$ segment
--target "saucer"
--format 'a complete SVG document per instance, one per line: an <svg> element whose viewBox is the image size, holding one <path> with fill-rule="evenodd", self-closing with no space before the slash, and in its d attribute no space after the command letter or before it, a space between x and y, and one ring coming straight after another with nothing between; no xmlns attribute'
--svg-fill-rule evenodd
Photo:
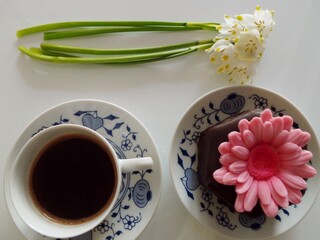
<svg viewBox="0 0 320 240"><path fill-rule="evenodd" d="M53 239L41 235L34 231L25 224L14 209L9 192L9 173L15 158L22 147L27 141L31 137L42 130L51 126L68 123L82 125L90 128L98 132L110 142L119 158L124 158L145 157L149 156L153 158L153 167L144 171L135 171L131 173L122 174L122 182L120 194L114 207L109 216L96 227L89 232L77 237L71 238L73 240L102 240L109 239L115 240L134 239L138 237L149 223L158 205L160 197L162 186L161 164L157 148L150 134L139 120L123 108L110 103L96 100L76 100L61 104L50 109L40 115L27 126L17 141L10 154L6 165L4 179L4 188L7 206L12 217L19 230L27 239L34 240L38 240Z"/></svg>
<svg viewBox="0 0 320 240"><path fill-rule="evenodd" d="M233 212L226 206L213 194L202 186L199 182L197 172L197 145L199 138L201 132L210 126L215 124L234 114L238 113L245 110L262 109L270 108L275 116L280 116L286 114L291 115L294 120L294 126L310 133L312 137L307 147L313 154L312 166L320 173L319 145L315 134L310 124L300 111L289 101L278 94L262 88L247 85L245 86L233 86L221 88L210 92L197 100L187 109L178 125L173 138L170 153L170 167L172 180L180 199L190 214L202 224L215 232L228 238L237 239L262 239L276 236L285 232L296 225L307 213L310 210L316 199L320 188L320 176L319 174L312 178L308 179L308 188L299 205L292 205L285 209L279 209L278 215L274 218L267 218L263 216L255 218L251 218L246 215Z"/></svg>

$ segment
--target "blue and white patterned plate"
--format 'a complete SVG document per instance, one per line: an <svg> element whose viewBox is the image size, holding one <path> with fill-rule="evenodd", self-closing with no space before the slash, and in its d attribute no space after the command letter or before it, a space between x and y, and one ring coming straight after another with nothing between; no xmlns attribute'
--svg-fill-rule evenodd
<svg viewBox="0 0 320 240"><path fill-rule="evenodd" d="M149 156L153 158L154 163L152 169L123 174L121 191L117 202L109 217L91 231L81 236L69 239L76 240L115 240L134 239L138 237L150 221L157 207L160 197L162 186L160 158L155 144L151 136L141 123L131 114L125 110L113 104L101 101L93 100L77 100L65 103L50 109L39 116L25 129L16 143L9 157L6 167L4 181L4 187L7 205L11 215L17 226L22 233L27 239L34 240L47 240L51 239L40 235L29 228L19 217L14 209L10 198L8 181L10 168L19 151L29 138L38 132L53 125L68 123L83 125L88 127L98 132L106 138L113 146L119 158L128 158Z"/></svg>
<svg viewBox="0 0 320 240"><path fill-rule="evenodd" d="M278 235L288 230L298 223L307 213L311 208L315 201L319 191L320 185L320 179L319 174L308 180L308 188L300 205L292 205L286 209L280 209L278 215L274 218L259 217L257 218L250 218L245 215L233 212L220 200L209 191L199 184L197 172L197 144L201 131L232 115L242 111L259 108L261 109L270 108L277 117L287 113L293 117L295 126L307 131L312 135L312 139L308 145L308 149L313 152L314 157L312 161L313 166L320 172L319 145L315 134L307 120L297 108L290 102L274 92L259 87L249 86L234 86L221 88L208 93L193 103L185 113L182 118L175 132L170 152L170 167L173 183L178 194L182 202L188 211L202 224L216 232L227 237L235 239L255 239L266 238Z"/></svg>

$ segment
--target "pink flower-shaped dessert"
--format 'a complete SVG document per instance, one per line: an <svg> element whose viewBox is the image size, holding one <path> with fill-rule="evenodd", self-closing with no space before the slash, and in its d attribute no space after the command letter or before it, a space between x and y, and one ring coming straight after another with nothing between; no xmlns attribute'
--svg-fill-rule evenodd
<svg viewBox="0 0 320 240"><path fill-rule="evenodd" d="M302 149L308 142L310 138L310 134L299 129L292 129L293 119L289 116L277 117L273 117L271 110L267 109L261 113L260 117L256 117L249 121L245 119L241 120L238 125L240 132L231 132L228 136L229 141L221 143L219 147L221 168L215 171L213 174L214 179L222 184L229 185L234 185L237 195L235 203L235 208L237 212L251 211L259 201L260 205L267 216L274 217L279 210L279 206L284 208L288 207L289 203L297 204L301 202L302 195L301 190L306 189L306 183L305 179L312 177L316 174L316 170L308 164L312 157L312 152Z"/></svg>

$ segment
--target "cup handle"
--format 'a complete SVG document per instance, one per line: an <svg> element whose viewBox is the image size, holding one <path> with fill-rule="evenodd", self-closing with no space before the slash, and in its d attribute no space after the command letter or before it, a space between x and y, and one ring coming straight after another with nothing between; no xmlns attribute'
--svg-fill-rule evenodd
<svg viewBox="0 0 320 240"><path fill-rule="evenodd" d="M123 159L118 159L120 160L119 163L122 174L123 173L131 172L139 170L145 170L151 168L152 168L153 162L152 158L150 157L145 157L141 158L137 158Z"/></svg>

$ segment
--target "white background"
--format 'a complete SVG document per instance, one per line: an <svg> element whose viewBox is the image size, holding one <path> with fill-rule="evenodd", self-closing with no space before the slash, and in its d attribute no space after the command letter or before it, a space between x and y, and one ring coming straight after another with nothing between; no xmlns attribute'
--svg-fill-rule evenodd
<svg viewBox="0 0 320 240"><path fill-rule="evenodd" d="M18 29L39 24L61 21L82 20L150 20L173 21L223 21L223 14L234 15L244 13L252 13L256 5L276 11L276 27L267 41L267 47L257 70L253 84L276 91L296 104L309 120L319 137L320 123L319 99L320 79L320 46L318 42L320 38L320 1L314 0L269 1L201 0L161 0L157 1L147 0L98 0L94 1L80 0L0 0L0 172L2 176L8 155L20 133L38 115L49 108L66 101L83 98L94 98L114 103L128 110L141 120L154 138L160 153L163 169L163 191L159 206L153 218L138 240L161 239L183 240L190 239L223 239L199 224L182 205L171 183L168 165L169 148L174 131L182 115L190 104L208 91L227 85L215 72L214 66L208 61L208 55L202 51L186 56L161 62L141 65L121 66L83 65L65 65L46 63L28 59L17 51L17 46L23 44L30 46L39 44L41 35L36 35L21 39L16 38L15 33ZM87 44L91 46L103 47L125 47L155 45L183 42L191 40L213 38L213 33L190 32L192 33L179 33L117 34L112 36L92 38ZM318 200L312 210L298 225L288 232L274 239L293 240L312 240L318 238L320 209ZM24 239L12 221L6 207L1 185L0 200L0 240L19 240ZM82 40L72 40L76 43L83 44Z"/></svg>

